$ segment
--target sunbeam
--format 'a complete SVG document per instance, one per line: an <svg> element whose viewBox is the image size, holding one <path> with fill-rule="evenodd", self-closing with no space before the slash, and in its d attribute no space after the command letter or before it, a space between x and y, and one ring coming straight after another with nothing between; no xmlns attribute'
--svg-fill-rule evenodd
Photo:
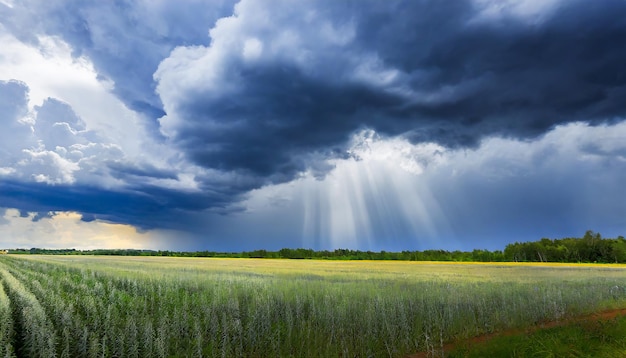
<svg viewBox="0 0 626 358"><path fill-rule="evenodd" d="M402 139L381 139L372 131L365 131L355 135L351 151L352 159L334 161L335 169L322 180L315 180L310 176L301 181L303 205L302 244L308 246L363 248L373 250L407 240L413 240L418 246L431 247L436 243L435 238L448 235L450 226L436 199L429 190L422 178L423 170L427 165L436 165L443 148L433 144L413 145Z"/></svg>

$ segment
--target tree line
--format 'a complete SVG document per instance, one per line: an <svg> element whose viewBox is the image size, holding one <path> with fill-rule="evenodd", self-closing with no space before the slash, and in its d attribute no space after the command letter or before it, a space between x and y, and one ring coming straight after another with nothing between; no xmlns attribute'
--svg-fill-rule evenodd
<svg viewBox="0 0 626 358"><path fill-rule="evenodd" d="M469 262L521 262L618 263L626 263L626 239L622 236L615 238L602 238L600 234L592 231L587 231L582 238L571 238L553 239L543 238L537 241L527 242L517 242L506 245L504 251L498 250L493 251L478 249L471 251L460 251L434 250L393 252L381 251L377 252L343 249L317 251L310 249L299 248L295 249L284 248L277 251L259 250L236 252L200 251L191 252L162 250L109 249L89 250L63 249L47 249L37 248L8 250L13 254L94 255L137 256L205 257L240 258L312 259L339 260L391 260L414 261L446 261Z"/></svg>
<svg viewBox="0 0 626 358"><path fill-rule="evenodd" d="M182 257L207 257L230 258L257 258L280 259L305 259L340 260L390 260L413 261L504 261L502 251L474 250L470 252L437 250L390 252L386 251L375 252L346 249L326 250L317 251L310 249L299 248L295 249L285 248L275 251L261 249L252 251L236 252L198 251L191 252L181 251L157 250L119 249L103 249L89 250L32 248L30 249L13 249L8 252L12 254L37 254L60 255L100 255L123 256L159 256Z"/></svg>
<svg viewBox="0 0 626 358"><path fill-rule="evenodd" d="M610 263L626 263L626 239L622 236L615 238L602 238L600 233L595 233L589 229L582 238L573 238L551 239L543 238L539 241L519 243L518 242L507 245L504 251L504 255L507 261L534 262L559 262Z"/></svg>

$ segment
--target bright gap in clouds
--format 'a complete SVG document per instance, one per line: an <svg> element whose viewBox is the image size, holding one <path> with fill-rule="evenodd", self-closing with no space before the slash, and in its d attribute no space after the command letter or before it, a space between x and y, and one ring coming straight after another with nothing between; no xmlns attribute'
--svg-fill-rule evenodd
<svg viewBox="0 0 626 358"><path fill-rule="evenodd" d="M252 192L249 200L244 204L249 210L238 218L244 223L256 216L262 216L275 224L255 223L267 230L262 235L269 237L278 231L277 226L291 227L291 247L307 247L320 249L355 248L366 250L388 250L397 248L438 247L442 245L440 238L450 236L450 226L446 217L422 176L425 170L444 161L445 148L432 143L413 145L401 138L379 138L375 131L361 131L353 137L350 150L351 158L331 161L334 167L323 179L316 179L312 173L307 173L294 182L261 188ZM453 243L453 239L447 241L446 245ZM297 241L299 235L302 241Z"/></svg>
<svg viewBox="0 0 626 358"><path fill-rule="evenodd" d="M451 150L432 144L411 144L400 138L378 138L374 132L362 132L354 137L351 153L355 159L334 160L335 168L321 180L316 180L310 172L294 182L266 187L253 191L246 202L247 212L213 220L206 226L219 235L206 241L217 242L223 226L228 226L232 245L255 249L259 248L308 247L319 249L348 248L366 250L404 250L445 249L449 250L502 249L509 242L536 240L545 237L555 238L580 236L587 230L601 227L603 236L612 237L622 234L624 203L623 181L626 177L626 123L593 127L579 122L555 128L540 138L526 141L496 137L486 139L475 149ZM606 171L616 174L610 177L603 176Z"/></svg>
<svg viewBox="0 0 626 358"><path fill-rule="evenodd" d="M310 246L320 240L327 241L321 246L330 247L353 247L373 249L381 249L396 242L406 242L413 247L418 241L423 245L432 246L436 237L445 236L448 229L445 216L440 210L437 202L430 192L428 187L419 178L427 166L443 159L444 148L435 144L412 145L403 139L379 139L374 131L364 131L354 136L350 152L354 159L334 161L335 168L322 182L310 179L306 179L302 186L303 208L303 242Z"/></svg>
<svg viewBox="0 0 626 358"><path fill-rule="evenodd" d="M120 164L115 168L134 165L140 168L170 169L166 162L175 151L154 140L147 132L142 115L128 108L112 93L113 83L99 76L89 58L73 56L71 47L59 37L39 35L36 45L21 42L0 24L0 81L14 82L28 89L27 115L13 123L14 118L2 118L4 124L19 126L22 132L0 133L0 153L0 179L47 183L49 192L54 192L57 185L84 185L115 190L131 184L109 167L114 163ZM0 203L0 245L10 247L76 248L81 249L106 248L139 248L156 249L173 245L175 238L184 237L184 233L173 234L166 230L154 230L139 232L130 224L115 224L96 220L90 222L80 221L80 213L66 212L21 214L12 208L5 210ZM193 174L178 172L176 177L140 178L144 184L187 190L194 189ZM166 244L164 238L171 238Z"/></svg>
<svg viewBox="0 0 626 358"><path fill-rule="evenodd" d="M3 45L2 54L3 58L0 62L0 80L16 80L26 83L29 88L29 107L32 117L35 106L40 106L48 98L54 98L69 104L72 108L86 123L89 130L97 131L99 135L115 140L116 144L122 146L127 154L138 155L143 152L141 146L147 142L136 138L147 138L146 132L137 113L130 110L110 92L115 84L99 77L90 60L84 57L73 57L71 47L59 38L51 36L38 36L38 47L27 45L4 31L0 24L0 41Z"/></svg>
<svg viewBox="0 0 626 358"><path fill-rule="evenodd" d="M86 222L81 220L81 214L69 212L50 213L49 217L38 219L33 212L23 216L16 209L0 209L0 235L3 239L2 244L3 248L29 248L33 247L55 249L76 248L85 250L94 249L159 249L167 247L163 239L169 235L164 231L139 232L133 227L129 225L107 223L98 221Z"/></svg>

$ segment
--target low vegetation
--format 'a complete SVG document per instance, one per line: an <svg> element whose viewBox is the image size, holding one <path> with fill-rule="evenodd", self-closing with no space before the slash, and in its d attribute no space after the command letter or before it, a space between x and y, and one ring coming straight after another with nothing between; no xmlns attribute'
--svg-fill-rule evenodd
<svg viewBox="0 0 626 358"><path fill-rule="evenodd" d="M405 262L221 259L188 258L4 255L0 259L0 277L5 295L0 294L0 310L9 308L11 319L0 322L0 337L7 356L74 357L90 356L159 357L179 356L216 357L388 356L399 357L421 351L439 354L447 342L462 340L482 334L532 326L538 322L558 320L604 309L626 306L626 267L604 265L415 263Z"/></svg>
<svg viewBox="0 0 626 358"><path fill-rule="evenodd" d="M626 315L609 319L589 319L561 326L538 330L534 332L499 336L485 342L460 345L446 354L447 358L520 357L585 357L608 358L622 357L626 356Z"/></svg>

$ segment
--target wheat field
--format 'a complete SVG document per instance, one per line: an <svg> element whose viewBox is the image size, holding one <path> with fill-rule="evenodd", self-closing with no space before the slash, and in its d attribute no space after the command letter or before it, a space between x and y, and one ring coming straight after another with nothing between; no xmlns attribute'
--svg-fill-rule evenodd
<svg viewBox="0 0 626 358"><path fill-rule="evenodd" d="M3 255L0 260L0 356L61 357L400 357L419 351L436 352L447 342L512 328L519 328L609 308L626 307L626 265L521 264L503 263L492 264L368 261L335 261L201 258Z"/></svg>

